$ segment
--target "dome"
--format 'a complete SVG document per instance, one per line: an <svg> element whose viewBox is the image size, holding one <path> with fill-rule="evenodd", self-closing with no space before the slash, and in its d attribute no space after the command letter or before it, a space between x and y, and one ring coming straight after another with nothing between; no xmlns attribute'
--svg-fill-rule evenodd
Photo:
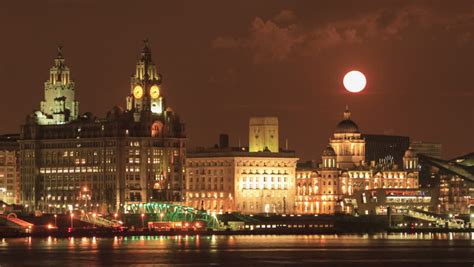
<svg viewBox="0 0 474 267"><path fill-rule="evenodd" d="M336 128L335 133L359 133L359 131L358 127L356 123L349 119L345 119L338 124Z"/></svg>
<svg viewBox="0 0 474 267"><path fill-rule="evenodd" d="M108 119L116 119L123 115L124 113L124 109L119 106L115 106L110 110L108 111L107 116Z"/></svg>
<svg viewBox="0 0 474 267"><path fill-rule="evenodd" d="M409 147L405 152L404 157L409 158L413 158L418 156L416 154L411 147Z"/></svg>
<svg viewBox="0 0 474 267"><path fill-rule="evenodd" d="M123 108L119 106L115 105L117 106L114 106L111 110L111 111L113 114L119 116L117 115L122 115L124 112Z"/></svg>
<svg viewBox="0 0 474 267"><path fill-rule="evenodd" d="M335 157L336 155L336 154L333 148L329 145L323 150L322 156L325 157Z"/></svg>
<svg viewBox="0 0 474 267"><path fill-rule="evenodd" d="M350 118L351 113L350 112L347 106L346 105L346 109L344 113L344 120L343 120L338 124L336 128L335 133L359 133L359 129L357 124L353 121Z"/></svg>

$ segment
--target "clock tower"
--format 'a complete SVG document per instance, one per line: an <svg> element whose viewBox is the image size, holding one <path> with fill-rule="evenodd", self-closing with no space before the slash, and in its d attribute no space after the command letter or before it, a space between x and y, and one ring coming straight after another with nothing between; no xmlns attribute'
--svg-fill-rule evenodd
<svg viewBox="0 0 474 267"><path fill-rule="evenodd" d="M160 87L162 80L162 76L158 73L156 65L153 63L150 50L148 44L148 40L145 40L143 49L141 53L140 60L137 62L135 74L131 78L130 94L126 100L127 110L133 112L134 119L137 123L144 114L161 115L164 111L164 107L163 98L160 93L161 88Z"/></svg>

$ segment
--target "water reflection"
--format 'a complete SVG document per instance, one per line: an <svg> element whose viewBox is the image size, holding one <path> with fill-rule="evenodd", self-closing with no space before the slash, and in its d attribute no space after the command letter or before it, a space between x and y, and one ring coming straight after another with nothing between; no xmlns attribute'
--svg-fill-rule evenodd
<svg viewBox="0 0 474 267"><path fill-rule="evenodd" d="M256 260L262 265L294 263L296 259L308 265L318 265L323 266L328 262L334 261L344 264L350 260L372 264L394 260L394 249L398 259L408 262L440 261L448 264L454 262L474 261L474 233L422 233L414 234L400 233L388 234L382 233L371 235L289 235L285 236L273 235L238 235L222 236L218 235L204 236L200 235L152 236L100 238L95 237L85 238L17 238L0 240L0 263L15 265L15 259L25 259L25 265L89 265L93 263L110 265L119 264L193 264L197 263L214 264L224 264L228 263L245 265Z"/></svg>

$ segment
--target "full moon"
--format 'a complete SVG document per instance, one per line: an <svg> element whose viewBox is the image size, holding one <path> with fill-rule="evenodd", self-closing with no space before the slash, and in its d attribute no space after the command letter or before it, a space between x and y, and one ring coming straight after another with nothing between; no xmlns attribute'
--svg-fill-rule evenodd
<svg viewBox="0 0 474 267"><path fill-rule="evenodd" d="M366 78L362 72L355 70L349 72L344 76L343 81L344 86L346 90L353 93L357 93L362 91L365 87L367 82L366 83Z"/></svg>

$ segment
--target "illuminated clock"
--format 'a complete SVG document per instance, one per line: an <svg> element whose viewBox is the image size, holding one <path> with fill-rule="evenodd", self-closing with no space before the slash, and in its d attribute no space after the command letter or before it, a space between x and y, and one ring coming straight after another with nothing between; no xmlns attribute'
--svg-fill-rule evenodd
<svg viewBox="0 0 474 267"><path fill-rule="evenodd" d="M133 94L136 99L140 99L143 95L143 89L140 85L136 85L138 86L135 86L133 90Z"/></svg>
<svg viewBox="0 0 474 267"><path fill-rule="evenodd" d="M160 96L160 90L158 86L159 85L153 85L150 89L150 94L151 98L156 99Z"/></svg>

